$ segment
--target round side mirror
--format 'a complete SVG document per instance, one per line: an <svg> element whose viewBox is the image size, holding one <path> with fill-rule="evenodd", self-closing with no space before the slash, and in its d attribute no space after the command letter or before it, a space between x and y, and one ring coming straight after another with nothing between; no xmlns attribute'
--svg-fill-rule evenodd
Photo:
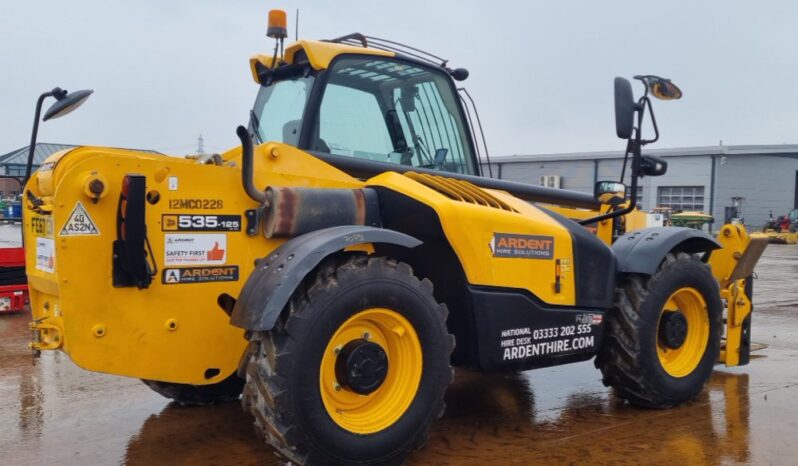
<svg viewBox="0 0 798 466"><path fill-rule="evenodd" d="M616 77L614 81L615 114L616 132L617 136L622 139L628 139L632 137L634 122L634 114L636 107L631 84L627 79L620 77Z"/></svg>
<svg viewBox="0 0 798 466"><path fill-rule="evenodd" d="M62 94L54 94L57 100L47 111L42 120L45 121L63 116L73 111L83 104L93 92L93 90L81 90L70 93L65 92Z"/></svg>

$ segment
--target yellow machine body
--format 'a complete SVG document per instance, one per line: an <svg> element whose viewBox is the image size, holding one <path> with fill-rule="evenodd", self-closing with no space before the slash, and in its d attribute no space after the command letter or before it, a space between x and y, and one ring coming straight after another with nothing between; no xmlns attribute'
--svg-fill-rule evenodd
<svg viewBox="0 0 798 466"><path fill-rule="evenodd" d="M228 315L216 304L221 293L237 296L256 259L266 256L284 241L247 235L243 211L257 207L241 188L240 151L224 153L222 165L202 164L195 160L108 148L84 147L51 156L26 187L45 204L36 208L27 203L24 224L35 338L33 349L61 349L84 369L140 378L191 384L208 384L224 379L236 369L246 344L242 330L228 324ZM500 200L504 209L453 199L407 175L391 171L362 182L289 145L268 142L255 149L255 180L260 186L328 187L345 188L379 186L401 192L433 208L440 217L443 229L471 284L526 289L550 305L574 305L575 285L568 265L572 260L571 238L567 230L531 204L500 191L484 190L482 195ZM224 236L225 262L217 267L222 274L226 266L238 267L238 280L209 283L167 284L164 280L166 240L175 232L163 223L166 217L182 215L233 215L242 217L240 231L189 234ZM112 242L116 237L116 217L123 176L133 173L146 175L148 196L159 201L146 204L147 234L158 273L148 290L112 286ZM497 230L553 238L553 256L561 260L561 290L554 291L555 260L518 260L493 256L488 245ZM76 209L85 211L97 234L73 234L68 227ZM87 179L106 179L106 192L97 200L84 187ZM547 280L532 280L528 277L552 277Z"/></svg>
<svg viewBox="0 0 798 466"><path fill-rule="evenodd" d="M223 294L236 298L256 263L286 241L248 234L245 211L259 207L242 188L241 148L229 150L216 163L143 152L97 147L81 147L51 155L27 183L23 220L31 304L34 351L61 349L84 369L145 379L196 385L217 383L236 371L247 345L243 330L229 324L229 316L218 303ZM308 153L283 143L267 142L256 147L254 155L254 182L257 187L346 188L374 187L398 192L433 210L469 284L527 291L548 306L574 306L577 294L572 233L543 210L543 206L573 220L597 216L597 211L549 205L539 206L498 190L479 188L467 182L439 176L388 171L368 179L357 179ZM117 215L124 176L132 174L146 176L146 222L151 261L158 271L148 289L113 286L113 243L117 236ZM167 262L167 252L177 251L171 242L186 239L214 246L214 263L197 272L234 279L205 282L174 282L167 273L178 266ZM392 52L321 42L301 41L289 46L283 60L290 62L301 49L314 69L325 69L338 54L393 56ZM529 248L543 250L553 260L520 260L492 254L497 232L536 238ZM222 231L177 231L174 222L180 216L237 216L238 227ZM596 236L609 246L613 238L613 221L605 220L591 227ZM729 276L734 260L713 259L715 277ZM747 236L727 237L725 246L742 253L748 244ZM254 80L258 81L257 66L272 66L271 57L257 56L251 59ZM371 251L370 244L354 245L355 249Z"/></svg>

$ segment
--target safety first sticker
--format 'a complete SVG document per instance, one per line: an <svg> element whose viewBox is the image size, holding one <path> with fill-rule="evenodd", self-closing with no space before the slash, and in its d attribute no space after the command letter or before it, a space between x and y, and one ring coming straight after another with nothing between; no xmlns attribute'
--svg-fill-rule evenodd
<svg viewBox="0 0 798 466"><path fill-rule="evenodd" d="M165 234L164 252L165 256L164 261L165 266L176 266L187 265L191 266L206 265L222 265L226 263L227 255L226 234Z"/></svg>
<svg viewBox="0 0 798 466"><path fill-rule="evenodd" d="M237 281L239 277L239 270L238 266L222 266L220 267L200 267L178 268L167 268L163 270L162 277L162 284L168 284L202 283L213 282L220 282Z"/></svg>
<svg viewBox="0 0 798 466"><path fill-rule="evenodd" d="M60 236L95 236L100 234L100 233L95 223L91 218L82 203L78 201L72 211L59 233Z"/></svg>

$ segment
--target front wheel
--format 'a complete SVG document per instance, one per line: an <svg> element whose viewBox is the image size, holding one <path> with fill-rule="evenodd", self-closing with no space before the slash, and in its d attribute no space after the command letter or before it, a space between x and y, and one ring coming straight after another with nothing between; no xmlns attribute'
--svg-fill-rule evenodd
<svg viewBox="0 0 798 466"><path fill-rule="evenodd" d="M328 259L295 293L287 309L272 331L252 333L243 406L254 416L256 429L265 440L292 461L301 464L343 464L350 465L399 464L410 451L423 445L430 425L444 410L443 395L453 375L449 362L454 342L446 327L447 308L434 299L431 282L417 279L408 265L383 258L352 255Z"/></svg>
<svg viewBox="0 0 798 466"><path fill-rule="evenodd" d="M617 292L614 309L608 315L606 336L596 360L596 365L602 372L605 385L612 386L619 395L638 405L655 408L666 408L688 401L698 395L709 378L719 354L722 329L722 304L717 283L708 266L695 257L684 253L669 254L652 277L636 275L623 277Z"/></svg>

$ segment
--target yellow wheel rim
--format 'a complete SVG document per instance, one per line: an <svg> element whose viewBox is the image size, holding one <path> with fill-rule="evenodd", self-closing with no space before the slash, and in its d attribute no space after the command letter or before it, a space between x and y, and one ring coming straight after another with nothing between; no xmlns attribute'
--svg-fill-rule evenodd
<svg viewBox="0 0 798 466"><path fill-rule="evenodd" d="M340 326L328 343L322 358L319 378L321 398L327 412L337 425L355 434L371 434L387 428L396 422L407 410L415 397L421 379L423 359L420 342L414 329L408 320L393 310L382 308L371 308L362 311L351 317ZM388 358L388 370L383 383L373 392L367 395L361 395L342 387L337 381L335 368L338 353L347 343L364 338L381 346Z"/></svg>
<svg viewBox="0 0 798 466"><path fill-rule="evenodd" d="M703 357L709 340L710 326L706 302L701 294L693 288L685 287L677 290L668 299L661 312L657 335L659 336L662 323L662 317L667 312L680 312L686 320L687 330L684 342L677 348L671 348L666 345L658 337L657 344L657 351L660 363L665 371L670 375L678 378L686 376L694 371Z"/></svg>

